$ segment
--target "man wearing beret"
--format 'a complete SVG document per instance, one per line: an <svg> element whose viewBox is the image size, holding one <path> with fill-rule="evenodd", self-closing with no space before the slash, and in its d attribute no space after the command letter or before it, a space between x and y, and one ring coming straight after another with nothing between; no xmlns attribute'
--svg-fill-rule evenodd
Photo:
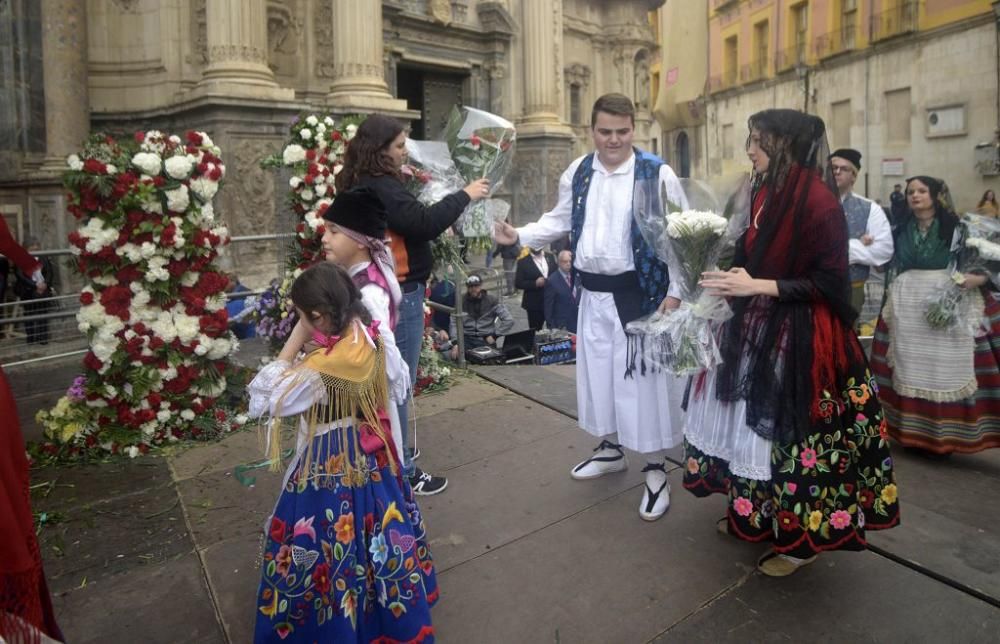
<svg viewBox="0 0 1000 644"><path fill-rule="evenodd" d="M852 191L861 167L861 152L850 148L834 150L829 159L847 221L849 237L849 272L852 288L852 305L860 313L865 301L865 285L872 267L878 267L888 262L892 257L894 250L891 226L882 208L874 202L858 195Z"/></svg>

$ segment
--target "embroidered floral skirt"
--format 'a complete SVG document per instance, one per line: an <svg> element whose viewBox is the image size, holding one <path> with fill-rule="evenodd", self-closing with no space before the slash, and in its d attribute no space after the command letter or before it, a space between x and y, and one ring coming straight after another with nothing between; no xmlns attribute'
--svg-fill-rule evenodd
<svg viewBox="0 0 1000 644"><path fill-rule="evenodd" d="M425 540L424 524L408 483L392 473L383 450L371 456L355 450L357 434L351 430L326 434L314 440L309 477L303 476L301 460L285 484L264 538L261 585L258 594L254 642L316 642L359 643L434 642L430 608L439 596L432 559Z"/></svg>
<svg viewBox="0 0 1000 644"><path fill-rule="evenodd" d="M892 461L888 447L885 421L876 396L877 388L872 374L862 362L848 375L837 397L829 396L817 402L823 418L803 441L795 444L772 443L770 480L756 480L733 475L726 460L703 453L685 440L686 467L684 487L700 498L718 492L729 496L727 513L729 532L745 540L756 542L770 541L777 552L804 559L827 549L863 550L866 546L865 529L888 529L899 523L899 509ZM733 431L752 431L743 425ZM720 404L712 399L703 404Z"/></svg>

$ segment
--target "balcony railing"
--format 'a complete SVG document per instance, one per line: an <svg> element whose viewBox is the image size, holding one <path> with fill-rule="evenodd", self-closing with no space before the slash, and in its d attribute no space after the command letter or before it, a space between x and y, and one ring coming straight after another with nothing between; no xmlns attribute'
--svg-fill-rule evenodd
<svg viewBox="0 0 1000 644"><path fill-rule="evenodd" d="M849 51L854 50L856 46L856 29L854 25L849 25L842 28L822 35L817 38L815 42L815 53L818 58L826 58L840 54Z"/></svg>
<svg viewBox="0 0 1000 644"><path fill-rule="evenodd" d="M805 42L801 42L795 46L779 51L776 60L776 70L779 72L805 65L807 60L807 50Z"/></svg>
<svg viewBox="0 0 1000 644"><path fill-rule="evenodd" d="M767 63L767 59L759 59L751 62L750 64L742 66L740 72L740 81L743 83L748 83L760 80L766 76L768 67Z"/></svg>
<svg viewBox="0 0 1000 644"><path fill-rule="evenodd" d="M879 13L871 15L871 32L873 41L882 40L917 31L918 21L918 3L914 0L901 2Z"/></svg>
<svg viewBox="0 0 1000 644"><path fill-rule="evenodd" d="M736 86L738 77L736 69L730 69L720 75L710 77L708 81L708 91L711 93L719 92Z"/></svg>

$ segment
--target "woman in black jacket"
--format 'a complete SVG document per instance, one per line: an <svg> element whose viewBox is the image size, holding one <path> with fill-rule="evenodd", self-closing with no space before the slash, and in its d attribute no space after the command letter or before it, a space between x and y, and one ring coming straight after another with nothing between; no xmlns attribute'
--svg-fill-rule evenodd
<svg viewBox="0 0 1000 644"><path fill-rule="evenodd" d="M407 133L401 122L391 117L376 114L367 118L358 128L356 135L348 144L343 166L336 179L337 192L359 185L368 186L378 194L387 211L390 246L396 266L396 275L403 293L395 333L397 346L410 370L411 382L415 381L423 335L424 321L423 307L426 284L433 262L430 243L455 222L470 202L488 197L489 183L484 179L474 181L463 189L447 196L432 206L422 205L404 186L400 169L407 159L406 144ZM443 491L447 483L446 478L429 475L413 465L413 450L408 445L408 405L400 405L398 411L402 427L404 450L404 469L416 494L428 495Z"/></svg>

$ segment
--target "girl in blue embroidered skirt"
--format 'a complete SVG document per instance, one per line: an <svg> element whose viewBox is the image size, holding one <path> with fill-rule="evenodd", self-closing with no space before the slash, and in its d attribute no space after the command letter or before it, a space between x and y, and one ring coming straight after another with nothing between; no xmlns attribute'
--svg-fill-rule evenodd
<svg viewBox="0 0 1000 644"><path fill-rule="evenodd" d="M410 488L401 474L386 415L387 391L384 348L356 287L342 269L326 262L309 268L294 283L289 294L302 321L276 360L262 369L248 386L252 415L269 413L268 454L278 464L280 417L299 416L296 451L284 479L282 491L265 531L261 582L258 595L254 642L434 642L429 609L438 595L432 559L425 541L425 528ZM296 352L309 339L321 347L295 363Z"/></svg>

